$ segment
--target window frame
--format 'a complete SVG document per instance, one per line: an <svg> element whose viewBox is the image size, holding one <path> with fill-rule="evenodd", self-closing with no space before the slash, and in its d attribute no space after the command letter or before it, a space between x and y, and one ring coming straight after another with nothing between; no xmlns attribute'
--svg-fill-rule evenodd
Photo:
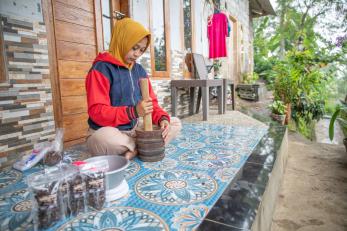
<svg viewBox="0 0 347 231"><path fill-rule="evenodd" d="M95 0L94 3L94 10L95 18L96 32L97 48L98 52L101 52L109 50L104 48L104 35L102 7L102 0ZM115 16L115 11L121 12L127 16L129 15L129 11L128 7L129 5L129 1L127 0L109 0L110 10L110 26L111 36L112 34L113 26L114 26L117 20Z"/></svg>
<svg viewBox="0 0 347 231"><path fill-rule="evenodd" d="M194 6L194 1L192 0L190 0L190 4L191 18L190 17L191 23L191 29L192 33L191 42L191 52L194 53L196 49L195 48L195 42L194 44L195 39L194 20L194 10L193 12ZM182 41L181 39L182 44L181 45L183 49L184 52L188 53L187 50L187 48L185 46L184 35L185 37L184 28L184 12L183 1L185 0L182 0L180 1L181 5L181 28L181 35ZM183 77L187 79L191 79L193 75L188 69L186 66L185 62L182 63L184 64L183 71Z"/></svg>
<svg viewBox="0 0 347 231"><path fill-rule="evenodd" d="M244 33L244 28L242 24L240 24L240 31L239 35L240 41L240 55L241 75L243 74L245 68L246 62L246 52L245 45L246 47ZM241 82L242 80L242 75L241 77Z"/></svg>
<svg viewBox="0 0 347 231"><path fill-rule="evenodd" d="M3 34L3 28L1 24L0 25L0 83L6 83L8 80L7 62L6 54L5 49L5 44Z"/></svg>
<svg viewBox="0 0 347 231"><path fill-rule="evenodd" d="M166 71L156 71L155 68L155 62L154 45L153 47L154 41L153 30L152 11L153 13L152 4L152 0L148 0L149 18L149 27L152 35L151 38L150 46L151 64L151 77L154 78L159 78L170 79L171 67L171 55L170 44L170 40L169 13L169 1L167 0L162 0L163 2L164 10L163 8L164 20L164 34L165 38L166 60Z"/></svg>
<svg viewBox="0 0 347 231"><path fill-rule="evenodd" d="M239 57L240 52L239 49L240 46L238 42L239 38L239 33L238 28L239 23L238 19L234 16L233 15L229 15L229 19L232 23L232 33L230 36L231 39L233 44L232 58L233 60L233 68L232 77L235 82L240 80L239 74L240 70L239 65L240 62Z"/></svg>

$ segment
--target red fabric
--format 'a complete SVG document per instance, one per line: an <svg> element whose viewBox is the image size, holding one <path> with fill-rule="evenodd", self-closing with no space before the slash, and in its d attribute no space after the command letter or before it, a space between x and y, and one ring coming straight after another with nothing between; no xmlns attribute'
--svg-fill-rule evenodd
<svg viewBox="0 0 347 231"><path fill-rule="evenodd" d="M125 67L127 68L126 66L116 59L109 53L107 52L102 52L104 53L99 53L93 62L93 64L94 64L99 61L102 61L111 63L116 65Z"/></svg>
<svg viewBox="0 0 347 231"><path fill-rule="evenodd" d="M208 27L209 49L209 58L212 58L227 57L226 40L226 38L228 34L228 20L225 14L221 13L216 13L218 14L213 14L212 19L208 20Z"/></svg>
<svg viewBox="0 0 347 231"><path fill-rule="evenodd" d="M87 104L88 102L88 113L91 119L96 123L101 126L108 126L117 127L117 126L130 123L131 119L128 115L126 110L128 109L133 116L134 114L134 107L122 106L112 106L111 103L109 94L110 88L110 83L108 79L103 75L99 72L95 70L91 70L88 74L86 78ZM148 77L149 85L149 91L153 104L152 122L157 125L162 117L166 117L169 122L170 118L167 112L166 112L158 105L158 101L156 96L152 88L151 82ZM108 53L100 53L96 58L93 63L95 63L98 61L103 61L115 64L121 66L125 66L115 59Z"/></svg>
<svg viewBox="0 0 347 231"><path fill-rule="evenodd" d="M96 123L101 126L109 126L116 127L120 125L127 124L131 121L126 111L127 106L121 106L117 107L111 106L109 95L110 88L110 84L108 79L97 71L93 70L88 73L86 81L86 85L88 108L88 113L91 119Z"/></svg>

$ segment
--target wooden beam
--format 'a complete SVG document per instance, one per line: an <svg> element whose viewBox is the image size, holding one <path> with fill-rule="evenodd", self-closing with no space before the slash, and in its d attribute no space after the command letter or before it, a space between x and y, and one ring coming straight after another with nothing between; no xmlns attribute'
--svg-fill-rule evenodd
<svg viewBox="0 0 347 231"><path fill-rule="evenodd" d="M46 1L42 1L42 7L44 19L46 26L47 36L48 50L49 58L50 76L52 92L52 97L55 125L57 127L62 127L63 125L62 107L61 102L60 87L60 83L58 77L58 73L56 49L55 32L55 27L53 11L53 7L52 0L48 0Z"/></svg>
<svg viewBox="0 0 347 231"><path fill-rule="evenodd" d="M169 10L168 8L169 4L167 0L160 0L163 1L163 13L164 27L164 31L166 55L166 71L156 71L155 68L155 60L154 43L155 39L152 33L150 46L151 60L151 76L155 78L156 77L166 78L166 79L170 78L170 68L171 70L170 63L171 57L170 43L169 45L170 39L169 30L166 28L169 28ZM149 21L150 31L153 32L154 31L153 24L153 16L152 1L154 0L149 0L148 2Z"/></svg>
<svg viewBox="0 0 347 231"><path fill-rule="evenodd" d="M7 64L6 53L4 47L3 31L2 25L0 23L0 83L7 81L8 76L7 69Z"/></svg>
<svg viewBox="0 0 347 231"><path fill-rule="evenodd" d="M94 0L94 11L95 29L95 35L96 47L97 47L96 51L96 55L104 50L103 43L103 30L102 19L102 15L101 0Z"/></svg>

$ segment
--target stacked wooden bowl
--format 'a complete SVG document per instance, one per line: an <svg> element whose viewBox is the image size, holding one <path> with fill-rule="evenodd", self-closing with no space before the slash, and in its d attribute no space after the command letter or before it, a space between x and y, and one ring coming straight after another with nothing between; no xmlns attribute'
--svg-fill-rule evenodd
<svg viewBox="0 0 347 231"><path fill-rule="evenodd" d="M165 155L165 146L164 141L162 137L162 132L159 127L153 127L155 128L151 131L145 131L141 128L136 129L136 140L138 153L138 157L142 160L144 161L151 162L159 161L163 159Z"/></svg>
<svg viewBox="0 0 347 231"><path fill-rule="evenodd" d="M143 117L143 127L136 128L136 143L138 152L138 156L141 160L149 162L154 162L159 161L163 159L165 155L165 145L164 141L162 137L162 132L159 126L153 126L152 122L152 118L151 114L148 114ZM141 91L143 99L148 99L149 97L148 80L149 79L145 78L140 80Z"/></svg>

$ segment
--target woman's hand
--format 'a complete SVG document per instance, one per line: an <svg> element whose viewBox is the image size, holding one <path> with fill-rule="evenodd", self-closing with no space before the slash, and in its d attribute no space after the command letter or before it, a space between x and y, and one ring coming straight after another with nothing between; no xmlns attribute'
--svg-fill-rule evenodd
<svg viewBox="0 0 347 231"><path fill-rule="evenodd" d="M170 130L170 124L168 120L164 119L160 122L160 126L162 131L162 136L164 140L165 144L167 143L169 130Z"/></svg>
<svg viewBox="0 0 347 231"><path fill-rule="evenodd" d="M148 98L150 99L145 100L141 100L136 106L136 109L138 116L142 117L153 112L153 108L152 99Z"/></svg>

